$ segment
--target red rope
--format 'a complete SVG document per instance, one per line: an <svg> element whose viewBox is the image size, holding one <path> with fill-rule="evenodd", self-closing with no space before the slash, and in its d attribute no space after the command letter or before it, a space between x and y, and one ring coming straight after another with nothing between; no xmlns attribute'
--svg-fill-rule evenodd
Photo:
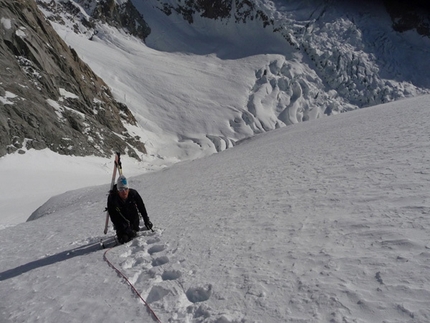
<svg viewBox="0 0 430 323"><path fill-rule="evenodd" d="M124 274L111 263L108 259L106 255L112 248L109 248L109 249L105 251L103 256L104 260L108 263L110 267L114 269L122 278L124 278L127 283L138 297L140 298L145 305L155 321L161 323L160 319L159 319L155 313L151 308L147 302L145 301L141 295L127 278Z"/></svg>

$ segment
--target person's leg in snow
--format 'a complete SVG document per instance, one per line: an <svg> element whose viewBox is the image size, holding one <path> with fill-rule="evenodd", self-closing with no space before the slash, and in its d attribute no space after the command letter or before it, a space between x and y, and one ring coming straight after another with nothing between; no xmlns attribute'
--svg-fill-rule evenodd
<svg viewBox="0 0 430 323"><path fill-rule="evenodd" d="M117 235L119 243L122 244L126 243L130 241L134 238L135 238L137 234L136 233L134 230L130 230L129 232L125 233L118 233Z"/></svg>

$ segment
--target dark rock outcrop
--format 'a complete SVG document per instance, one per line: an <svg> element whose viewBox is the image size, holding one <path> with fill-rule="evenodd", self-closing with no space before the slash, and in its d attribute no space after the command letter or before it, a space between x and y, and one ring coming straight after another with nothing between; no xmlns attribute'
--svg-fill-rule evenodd
<svg viewBox="0 0 430 323"><path fill-rule="evenodd" d="M101 1L87 0L76 0L74 1L59 2L53 1L47 3L43 1L37 1L38 5L50 12L48 19L63 24L65 23L64 19L69 19L74 26L75 33L91 32L93 34L98 34L97 23L105 23L116 28L125 30L132 35L145 41L146 37L151 33L151 29L141 15L134 6L131 1L127 1L119 5L115 0L105 0ZM88 30L79 30L78 21ZM80 10L85 10L85 15L82 11ZM65 12L69 15L64 15Z"/></svg>
<svg viewBox="0 0 430 323"><path fill-rule="evenodd" d="M83 156L88 155L111 156L112 151L126 151L137 159L140 153L145 153L145 148L139 138L131 136L124 127L125 123L136 124L136 120L127 107L114 99L108 87L77 55L75 51L67 46L45 19L33 0L0 0L0 152L0 156L19 150L24 147L39 149L48 148L61 154Z"/></svg>
<svg viewBox="0 0 430 323"><path fill-rule="evenodd" d="M180 1L175 4L167 3L163 3L163 11L169 15L174 11L183 16L189 23L193 23L193 15L197 14L203 17L211 19L224 19L234 17L235 21L244 23L248 20L252 20L257 19L262 21L264 27L275 24L273 20L269 19L267 15L256 7L254 2L250 0L200 0L194 1L188 0L184 2ZM429 23L430 11L430 2L423 0L414 0L408 1L394 0L382 0L393 21L393 29L400 32L409 30L416 29L419 34L430 37L430 27ZM316 8L319 4L315 2Z"/></svg>
<svg viewBox="0 0 430 323"><path fill-rule="evenodd" d="M399 32L403 32L414 29L422 36L430 37L430 2L417 0L407 2L398 0L384 0L384 3L391 17L393 24L393 29Z"/></svg>
<svg viewBox="0 0 430 323"><path fill-rule="evenodd" d="M270 20L264 12L256 8L254 2L249 0L237 0L233 1L229 0L202 0L194 1L188 0L183 3L179 2L175 5L164 3L162 11L168 15L169 15L174 11L181 15L187 21L191 24L194 22L193 15L197 14L205 18L220 20L234 17L233 18L236 23L240 22L245 23L249 20L260 19L263 23L263 27L274 24L273 20Z"/></svg>

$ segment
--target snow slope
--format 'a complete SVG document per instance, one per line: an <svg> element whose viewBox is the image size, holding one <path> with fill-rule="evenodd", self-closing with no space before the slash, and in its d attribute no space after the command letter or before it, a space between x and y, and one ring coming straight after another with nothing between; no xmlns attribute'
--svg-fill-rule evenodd
<svg viewBox="0 0 430 323"><path fill-rule="evenodd" d="M371 4L351 9L349 4L342 6L320 6L314 11L312 2L274 2L264 0L255 2L288 33L295 36L310 58L302 57L304 51L297 51L278 36L263 29L258 21L248 21L246 25L235 24L230 21L220 23L195 17L194 25L190 25L176 15L166 16L156 9L154 1L133 1L153 29L146 45L127 34L105 25L97 25L97 35L77 21L64 18L64 25L52 23L58 33L109 85L117 100L127 104L136 116L139 126L128 129L131 133L141 137L149 153L140 165L127 161L129 174L134 175L162 168L178 161L199 158L231 147L241 140L262 132L291 124L322 117L327 109L334 113L355 108L343 100L339 93L353 94L360 100L375 102L381 89L389 94L388 88L397 88L396 98L415 95L420 92L414 85L425 87L428 80L425 62L428 56L428 41L410 33L398 34L385 30L389 24L387 15L374 10ZM111 159L61 157L47 152L28 151L26 155L16 155L0 158L0 177L8 182L8 186L0 191L0 228L25 221L31 213L50 197L74 189L109 182L111 170ZM362 82L365 77L370 83L372 95L367 96L363 86L350 84L351 80ZM333 70L318 64L341 62L340 66L333 66ZM378 70L384 71L385 80L379 80ZM323 83L331 74L330 85ZM63 162L68 164L67 170L63 168ZM81 13L87 8L82 4ZM59 1L54 7L61 8ZM77 27L82 33L76 34ZM348 63L350 57L356 58Z"/></svg>
<svg viewBox="0 0 430 323"><path fill-rule="evenodd" d="M429 96L423 96L283 128L254 137L231 149L201 159L179 163L165 169L131 178L131 185L141 193L156 229L156 233L144 232L132 242L115 248L107 253L108 259L124 273L146 300L162 322L406 322L430 322L429 236L430 218L430 163ZM153 322L144 305L125 283L103 259L103 250L98 249L98 240L102 237L105 201L108 188L107 184L66 193L52 198L33 215L43 217L0 231L0 322Z"/></svg>
<svg viewBox="0 0 430 323"><path fill-rule="evenodd" d="M311 99L323 84L312 69L301 64L290 48L274 48L267 56L251 43L241 43L243 52L235 51L239 40L232 37L230 47L222 39L211 44L216 48L202 48L200 42L185 44L187 29L175 34L175 49L192 48L208 52L176 52L174 48L156 49L167 44L162 37L148 39L149 47L122 32L103 26L93 41L72 32L69 26L56 25L57 31L110 86L118 99L128 105L137 116L140 125L130 130L142 137L149 152L141 164L124 157L124 172L143 196L157 232L144 232L132 242L109 251L107 258L124 273L163 322L429 322L429 199L429 97L425 96L300 124L294 123L321 116L321 107ZM104 211L112 160L58 156L46 151L28 151L23 155L10 155L0 159L0 227L0 322L149 322L153 320L140 300L104 260L98 242L103 237ZM360 31L377 33L369 39L384 45L376 55L378 65L365 65L367 72L379 66L396 75L405 74L399 43L416 43L404 57L417 57L413 64L420 65L428 55L426 44L411 36L390 34L387 39L368 23L366 14L360 17L361 30L356 30L351 21L331 14L325 17L337 17L331 25L317 19L313 32L304 35L313 45L318 39L333 47L324 34L349 28L358 48L334 46L332 60L353 49L361 55ZM417 94L416 88L403 80L389 86L400 87L400 97ZM423 74L411 74L409 79L424 86L428 81L423 64ZM336 93L331 92L333 109L344 108ZM284 125L294 125L244 140L251 135ZM290 79L298 80L290 98L287 85ZM346 66L362 77L363 65ZM309 11L298 8L306 25ZM400 51L388 61L383 54ZM36 208L33 217L38 220L23 223ZM377 74L366 74L376 83ZM166 31L177 31L172 23Z"/></svg>
<svg viewBox="0 0 430 323"><path fill-rule="evenodd" d="M23 155L17 153L0 158L0 176L6 184L0 189L0 230L26 221L34 211L51 197L72 190L89 186L100 185L111 181L114 156L110 159L92 156L86 157L63 156L46 149L41 151L29 150ZM142 156L143 162L138 162L132 158L124 156L122 158L127 165L128 174L135 175L158 170L172 164L175 160L161 159L154 156Z"/></svg>

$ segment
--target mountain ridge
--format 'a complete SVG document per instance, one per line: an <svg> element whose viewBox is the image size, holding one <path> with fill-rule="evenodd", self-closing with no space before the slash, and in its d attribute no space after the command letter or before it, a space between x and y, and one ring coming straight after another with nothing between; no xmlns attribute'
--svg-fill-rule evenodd
<svg viewBox="0 0 430 323"><path fill-rule="evenodd" d="M138 139L129 134L124 124L136 125L136 120L127 107L114 99L108 86L78 56L75 50L69 47L57 34L38 9L34 1L17 0L11 3L1 0L0 14L2 30L0 43L2 58L0 62L2 70L8 71L0 75L0 98L2 102L0 120L0 156L18 151L24 153L24 149L41 149L48 148L61 154L82 156L87 155L110 156L113 149L123 152L127 150L138 159L139 153L145 152L145 147Z"/></svg>
<svg viewBox="0 0 430 323"><path fill-rule="evenodd" d="M255 79L245 104L239 108L234 118L226 116L224 121L231 124L235 132L237 120L251 129L254 134L283 126L412 96L429 93L428 68L419 63L429 54L430 43L425 32L429 19L425 12L412 25L401 22L419 7L409 7L400 18L404 4L379 1L365 1L359 4L339 1L248 1L164 1L160 0L142 1L103 1L79 0L66 2L38 0L37 4L47 19L57 25L84 36L89 41L96 39L107 41L110 36L103 26L119 30L126 37L135 37L150 48L160 51L179 52L201 55L215 55L224 60L236 59L241 56L271 53L282 55L254 69ZM108 125L98 127L105 135L112 131L125 134L126 145L116 135L108 146L93 133L92 140L85 136L60 136L82 143L86 149L70 149L64 140L52 149L61 153L83 155L100 151L106 156L114 149L128 152L135 157L146 152L140 132L141 120L158 123L146 113L141 114L134 106L127 107L124 99L117 94L114 100L117 107L111 118L120 118L126 114L125 120L138 130L135 134L126 132L119 121L115 121L119 128ZM217 142L222 141L230 142L226 147L251 135L249 131L225 137L223 129L214 131L196 130L193 138L186 132L176 134L179 142L184 139L199 142L210 139L210 151L224 149ZM29 148L51 147L32 133L16 136L9 130L7 134L8 142L2 142L3 153L15 151L23 146L24 137ZM83 119L73 116L75 107L64 109L71 132L82 133L85 128ZM76 111L94 117L91 100L86 100ZM115 83L105 78L107 91L114 89ZM167 25L176 27L174 35L166 33ZM58 123L54 116L44 127ZM23 122L23 127L31 129L32 122ZM70 47L71 56L82 56ZM60 96L61 100L74 101L71 97ZM12 91L3 91L4 101ZM155 89L150 90L156 95L163 95ZM3 129L9 128L3 119ZM65 93L76 93L67 88ZM420 32L410 31L415 27Z"/></svg>

